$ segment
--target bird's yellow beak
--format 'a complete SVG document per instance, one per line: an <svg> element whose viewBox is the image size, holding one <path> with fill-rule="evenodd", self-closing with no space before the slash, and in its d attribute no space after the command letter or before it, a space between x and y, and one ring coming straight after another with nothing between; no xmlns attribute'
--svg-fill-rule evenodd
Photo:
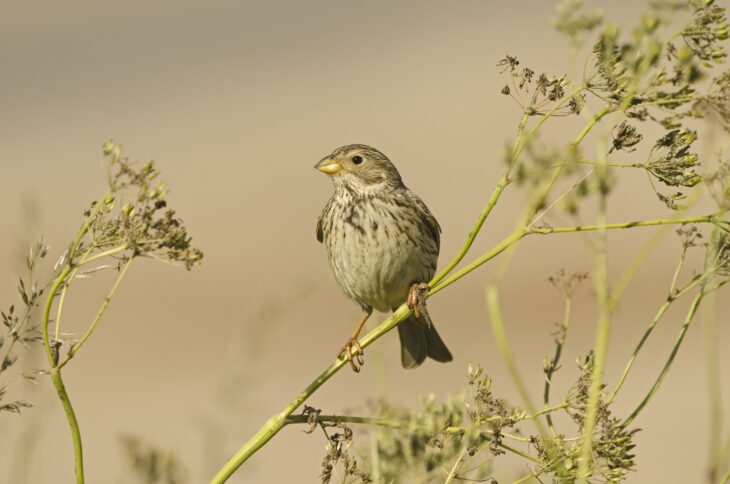
<svg viewBox="0 0 730 484"><path fill-rule="evenodd" d="M343 168L339 161L339 160L327 157L318 162L314 167L327 174L333 175L341 171Z"/></svg>

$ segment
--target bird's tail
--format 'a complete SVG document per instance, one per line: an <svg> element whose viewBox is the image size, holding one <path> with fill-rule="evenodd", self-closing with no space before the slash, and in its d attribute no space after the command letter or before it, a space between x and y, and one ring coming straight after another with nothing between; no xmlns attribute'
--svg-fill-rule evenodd
<svg viewBox="0 0 730 484"><path fill-rule="evenodd" d="M401 345L401 352L402 366L407 369L415 368L422 364L428 356L438 362L447 362L452 361L453 357L449 350L439 335L434 325L426 320L423 316L418 319L412 314L407 320L403 321L397 326Z"/></svg>

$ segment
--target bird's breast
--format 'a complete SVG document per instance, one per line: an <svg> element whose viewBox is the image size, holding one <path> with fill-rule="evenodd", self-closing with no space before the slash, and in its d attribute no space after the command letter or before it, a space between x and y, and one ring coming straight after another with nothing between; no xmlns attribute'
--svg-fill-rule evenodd
<svg viewBox="0 0 730 484"><path fill-rule="evenodd" d="M429 281L434 274L438 253L438 244L424 227L417 213L409 213L408 207L377 198L369 198L347 203L333 203L323 219L324 242L327 249L328 257L336 279L347 295L362 305L373 307L380 311L387 311L405 302L411 283Z"/></svg>

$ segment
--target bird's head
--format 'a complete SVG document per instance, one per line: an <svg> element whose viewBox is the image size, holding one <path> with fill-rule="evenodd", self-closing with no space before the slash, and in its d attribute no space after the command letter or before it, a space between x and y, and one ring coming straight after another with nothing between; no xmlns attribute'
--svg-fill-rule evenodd
<svg viewBox="0 0 730 484"><path fill-rule="evenodd" d="M382 190L394 189L403 186L399 173L391 161L382 153L376 149L366 145L358 144L353 144L338 148L317 163L315 167L332 178L336 188L349 188L360 194L364 194Z"/></svg>

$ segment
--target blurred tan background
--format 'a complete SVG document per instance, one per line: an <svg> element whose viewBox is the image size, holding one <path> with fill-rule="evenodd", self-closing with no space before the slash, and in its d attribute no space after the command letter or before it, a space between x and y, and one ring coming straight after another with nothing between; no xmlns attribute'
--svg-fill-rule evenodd
<svg viewBox="0 0 730 484"><path fill-rule="evenodd" d="M5 2L0 22L0 292L3 308L13 302L20 258L30 240L42 234L50 245L49 266L63 251L88 203L105 191L99 163L101 144L113 136L131 158L155 159L171 189L170 200L205 253L204 265L192 271L144 260L132 269L92 340L66 370L66 382L83 431L88 482L130 482L119 439L128 434L176 452L190 470L191 482L205 482L269 416L278 411L329 363L356 323L360 311L338 289L314 233L316 218L333 188L312 165L336 146L363 142L380 148L396 162L407 184L422 196L443 226L442 268L461 245L502 169L500 150L512 138L519 116L518 106L499 92L504 83L495 65L505 54L516 55L526 66L556 74L573 72L568 45L549 25L554 2L538 1L217 1L98 2L78 1ZM466 365L471 361L483 364L498 394L520 403L491 336L482 292L496 265L487 265L430 301L431 312L456 359L450 365L427 364L415 371L401 370L395 333L367 351L363 373L341 372L308 403L332 414L360 408L366 399L386 395L395 403L417 408L420 394L443 396L466 387ZM629 482L701 482L707 461L707 402L702 325L698 319L657 397L637 421L637 472ZM502 294L509 335L537 401L542 393L542 358L553 351L551 332L562 313L562 299L545 280L559 270L588 271L592 265L585 241L573 234L523 241L504 281ZM47 380L37 389L13 379L10 397L27 397L37 406L17 415L0 414L0 482L65 483L72 480L72 449L63 414ZM665 296L680 243L670 235L644 266L615 315L606 380L612 385L634 345ZM251 483L317 482L324 445L322 437L290 426L252 459L230 482ZM634 408L664 363L687 306L678 305L649 342L614 409L620 414ZM596 297L586 283L575 301L575 316L554 395L561 396L576 376L573 360L593 346ZM611 202L610 220L666 216L643 177L634 177ZM104 295L109 275L75 283L69 298L68 329L80 331ZM467 260L484 251L509 231L524 199L514 190L503 199ZM615 278L653 230L611 235L611 277ZM625 0L601 5L611 19L628 28L637 19L637 2ZM719 294L720 347L730 347L726 295ZM507 482L527 471L523 465L499 466L497 477ZM549 133L559 141L571 135L572 121L559 121ZM724 386L725 411L730 413L730 385ZM730 362L722 353L722 371Z"/></svg>

